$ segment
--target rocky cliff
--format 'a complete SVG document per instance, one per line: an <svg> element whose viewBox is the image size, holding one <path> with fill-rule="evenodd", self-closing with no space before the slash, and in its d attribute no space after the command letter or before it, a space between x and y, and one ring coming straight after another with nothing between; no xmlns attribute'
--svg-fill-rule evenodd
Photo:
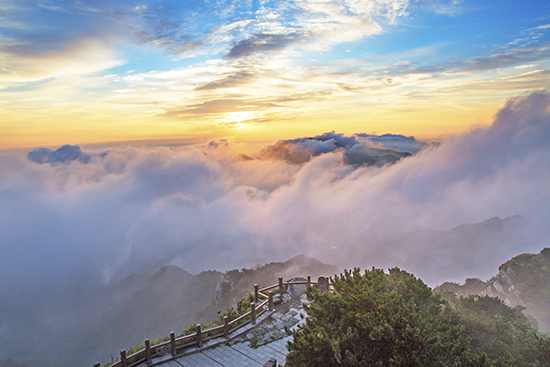
<svg viewBox="0 0 550 367"><path fill-rule="evenodd" d="M450 292L458 296L466 296L471 294L480 295L487 295L500 298L509 306L520 306L525 307L525 314L532 316L537 322L541 332L550 333L550 248L545 248L538 254L522 254L515 257L500 266L498 274L485 282L479 279L466 279L465 284L446 282L434 289L440 292Z"/></svg>

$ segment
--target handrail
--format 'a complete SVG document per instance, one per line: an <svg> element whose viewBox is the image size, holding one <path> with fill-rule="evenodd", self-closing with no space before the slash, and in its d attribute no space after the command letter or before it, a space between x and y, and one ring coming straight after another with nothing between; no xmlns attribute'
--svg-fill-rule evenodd
<svg viewBox="0 0 550 367"><path fill-rule="evenodd" d="M276 285L272 285L264 288L259 289L259 292L264 292L270 290L279 286L279 284L274 284Z"/></svg>
<svg viewBox="0 0 550 367"><path fill-rule="evenodd" d="M258 296L265 298L262 302L257 305L254 303L251 304L251 310L229 322L224 317L224 324L201 331L200 324L197 324L197 331L176 338L173 332L169 335L171 339L151 346L149 340L145 340L145 348L127 356L125 350L120 352L120 360L113 363L108 367L134 367L144 362L151 364L153 358L170 352L175 357L178 353L178 349L182 349L194 346L201 346L203 342L213 339L223 333L227 339L228 334L246 325L251 322L255 323L255 319L266 312L265 305L270 310L273 305L272 292L267 295L264 292L277 288L282 291L282 286L299 285L317 285L317 282L312 282L309 275L307 281L300 281L284 282L279 277L279 283L259 289L255 286ZM239 323L251 315L251 317L240 325ZM101 367L100 363L96 363L93 367ZM252 316L252 309L256 310ZM231 328L234 324L235 327Z"/></svg>
<svg viewBox="0 0 550 367"><path fill-rule="evenodd" d="M315 285L319 284L317 282L307 281L295 281L293 282L286 282L280 283L284 286L295 285ZM266 298L268 298L268 297L264 292L268 291L275 288L279 287L279 284L275 284L270 286L262 288L258 290L258 295L260 295Z"/></svg>
<svg viewBox="0 0 550 367"><path fill-rule="evenodd" d="M247 317L251 315L251 311L249 311L244 314L238 317L230 322L229 323L230 327L231 326L239 322Z"/></svg>
<svg viewBox="0 0 550 367"><path fill-rule="evenodd" d="M205 333L209 333L213 332L218 331L218 330L223 331L224 327L224 325L221 325L214 327L210 329L208 329L202 332Z"/></svg>
<svg viewBox="0 0 550 367"><path fill-rule="evenodd" d="M267 303L268 305L269 299L267 299L265 300L257 306L259 307L257 308L261 308L259 309L263 308Z"/></svg>

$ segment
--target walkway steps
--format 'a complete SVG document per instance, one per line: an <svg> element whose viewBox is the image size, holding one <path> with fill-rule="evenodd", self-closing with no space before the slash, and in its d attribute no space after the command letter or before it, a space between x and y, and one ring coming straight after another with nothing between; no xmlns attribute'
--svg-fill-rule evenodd
<svg viewBox="0 0 550 367"><path fill-rule="evenodd" d="M245 343L240 343L229 346L225 345L220 346L197 353L179 358L170 362L172 364L163 364L163 367L261 367L267 361L272 358L276 359L278 365L284 365L287 353L286 344L293 337L289 336L256 348L251 348Z"/></svg>
<svg viewBox="0 0 550 367"><path fill-rule="evenodd" d="M174 365L172 362L188 356L196 355L210 349L222 346L226 346L227 343L247 333L270 317L275 311L266 311L256 319L256 325L249 324L238 329L231 333L228 338L221 336L204 342L202 347L192 347L186 350L185 354L182 356L181 354L174 356L167 354L153 359L151 365L144 362L138 365L138 367L151 367L161 365L164 367L181 367L181 365ZM202 366L199 364L194 364L197 366ZM205 366L209 366L207 363ZM216 364L212 365L216 367Z"/></svg>

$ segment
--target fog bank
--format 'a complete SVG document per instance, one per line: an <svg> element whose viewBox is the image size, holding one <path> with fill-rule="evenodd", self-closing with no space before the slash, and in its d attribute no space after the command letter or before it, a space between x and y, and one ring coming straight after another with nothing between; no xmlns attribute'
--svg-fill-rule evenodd
<svg viewBox="0 0 550 367"><path fill-rule="evenodd" d="M99 152L85 151L69 144L58 149L38 148L25 155L9 152L0 153L0 282L0 359L10 357L29 363L41 360L44 366L72 364L49 354L48 344L38 342L40 335L49 334L51 342L84 337L83 325L92 325L96 316L77 313L101 288L138 271L151 272L166 264L175 264L192 273L210 269L226 270L286 259L301 253L340 267L403 267L433 285L446 281L461 281L468 277L489 278L502 262L522 252L539 252L550 240L550 95L543 91L509 100L488 127L479 127L434 146L398 135L377 136L362 134L347 136L333 132L306 139L297 139L274 143L254 156L244 156L226 141L181 148L113 148ZM36 343L32 357L26 357L31 344L20 341L24 334Z"/></svg>

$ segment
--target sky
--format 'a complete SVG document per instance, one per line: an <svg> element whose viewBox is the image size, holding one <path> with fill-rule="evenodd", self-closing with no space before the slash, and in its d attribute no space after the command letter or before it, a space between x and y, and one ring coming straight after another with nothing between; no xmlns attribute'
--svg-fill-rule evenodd
<svg viewBox="0 0 550 367"><path fill-rule="evenodd" d="M242 142L262 142L316 135L333 130L340 133L395 133L439 141L475 126L490 124L495 113L508 98L550 86L550 3L538 0L438 0L246 1L84 0L0 0L0 149L43 147L55 148L65 144L118 144L129 141L144 144L186 144L224 138Z"/></svg>

